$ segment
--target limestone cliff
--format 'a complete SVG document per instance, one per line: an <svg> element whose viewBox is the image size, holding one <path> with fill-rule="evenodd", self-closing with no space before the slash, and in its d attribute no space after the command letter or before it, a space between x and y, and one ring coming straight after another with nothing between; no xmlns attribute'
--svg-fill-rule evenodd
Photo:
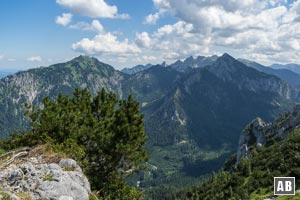
<svg viewBox="0 0 300 200"><path fill-rule="evenodd" d="M300 129L300 106L299 104L294 107L293 112L288 112L282 115L275 120L271 123L265 123L262 119L258 118L252 121L245 129L241 135L239 143L239 146L237 154L237 162L239 162L241 158L249 156L251 154L251 150L257 146L264 146L269 142L273 140L280 140L288 135L291 130L296 130Z"/></svg>

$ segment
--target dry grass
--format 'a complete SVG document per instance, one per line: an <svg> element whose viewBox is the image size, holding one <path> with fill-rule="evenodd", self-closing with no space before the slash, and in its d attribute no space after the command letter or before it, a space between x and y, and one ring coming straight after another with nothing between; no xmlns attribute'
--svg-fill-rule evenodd
<svg viewBox="0 0 300 200"><path fill-rule="evenodd" d="M47 145L40 145L32 149L29 153L29 157L32 157L41 158L42 162L47 163L58 163L62 158L66 158L66 155L62 153L58 152L60 153L54 151L51 146Z"/></svg>
<svg viewBox="0 0 300 200"><path fill-rule="evenodd" d="M20 199L21 200L32 200L32 199L29 193L23 192L22 193L18 193L17 195Z"/></svg>

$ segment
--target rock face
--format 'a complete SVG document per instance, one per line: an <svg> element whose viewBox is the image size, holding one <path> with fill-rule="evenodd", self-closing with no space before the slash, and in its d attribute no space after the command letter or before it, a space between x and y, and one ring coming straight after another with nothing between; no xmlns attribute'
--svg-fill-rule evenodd
<svg viewBox="0 0 300 200"><path fill-rule="evenodd" d="M12 199L21 199L25 196L29 199L35 200L40 199L51 200L55 199L60 200L88 200L90 192L91 192L88 180L83 173L81 169L75 161L71 159L60 159L55 156L44 155L43 151L39 149L32 149L30 150L26 150L19 152L12 152L11 154L5 155L0 157L1 161L0 178L0 194L8 196Z"/></svg>
<svg viewBox="0 0 300 200"><path fill-rule="evenodd" d="M294 108L292 112L289 112L281 116L272 123L265 123L262 119L258 118L252 121L245 129L240 136L239 145L237 153L237 163L243 158L250 155L253 148L257 146L264 146L266 143L268 138L282 139L288 134L290 130L300 129L300 104L297 104Z"/></svg>
<svg viewBox="0 0 300 200"><path fill-rule="evenodd" d="M240 138L239 145L239 147L237 155L237 162L239 162L241 158L248 156L250 153L250 147L254 145L260 146L264 144L265 142L265 132L263 131L266 124L261 118L257 118L251 122L246 128L243 132Z"/></svg>
<svg viewBox="0 0 300 200"><path fill-rule="evenodd" d="M212 56L208 57L200 56L196 57L198 58L193 58L192 56L184 60L183 62L179 60L174 63L170 64L171 65L167 66L177 71L182 72L186 72L190 70L191 69L198 68L202 68L208 66L212 64L217 60L218 56L214 55Z"/></svg>

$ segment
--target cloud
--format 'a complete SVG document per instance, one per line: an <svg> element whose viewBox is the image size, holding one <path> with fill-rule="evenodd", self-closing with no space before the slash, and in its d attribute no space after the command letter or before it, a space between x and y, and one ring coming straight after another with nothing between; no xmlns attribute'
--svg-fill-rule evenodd
<svg viewBox="0 0 300 200"><path fill-rule="evenodd" d="M27 58L27 61L36 62L41 62L42 60L43 59L39 56L34 56Z"/></svg>
<svg viewBox="0 0 300 200"><path fill-rule="evenodd" d="M163 12L177 18L178 22L160 27L150 36L153 44L151 47L161 51L165 58L171 59L181 57L189 53L204 54L209 54L220 51L234 52L238 52L238 56L260 58L263 62L267 63L277 60L287 61L289 56L291 60L300 60L299 53L294 53L300 51L300 37L299 33L300 27L300 0L296 0L288 4L287 0L268 0L264 1L258 0L247 0L243 1L237 0L200 0L153 0L153 4L157 8L158 12L147 16L148 22L154 24L160 17L158 13Z"/></svg>
<svg viewBox="0 0 300 200"><path fill-rule="evenodd" d="M107 59L117 63L123 63L136 62L136 64L144 62L162 62L163 60L172 61L176 59L181 59L191 55L202 55L206 56L221 52L227 52L237 57L242 57L255 60L264 64L275 62L299 62L300 58L300 0L287 4L286 0L247 0L243 1L237 0L163 0L153 0L156 11L145 18L144 24L155 24L161 17L169 15L178 22L163 25L150 32L142 31L136 33L134 38L129 41L128 39L120 40L121 36L113 32L106 33L99 20L98 29L96 23L80 22L68 27L85 30L96 31L97 35L92 38L84 38L72 45L72 49L88 54L101 55L101 59ZM113 18L118 15L116 10Z"/></svg>
<svg viewBox="0 0 300 200"><path fill-rule="evenodd" d="M73 15L70 13L63 13L62 16L57 16L56 18L56 22L55 20L56 24L58 24L64 26L68 25L72 20Z"/></svg>
<svg viewBox="0 0 300 200"><path fill-rule="evenodd" d="M150 14L147 16L146 17L144 21L144 24L149 24L153 25L156 24L156 23L160 17L161 13L160 15L160 12L158 12L154 14Z"/></svg>
<svg viewBox="0 0 300 200"><path fill-rule="evenodd" d="M100 34L96 35L93 39L84 38L80 41L76 43L72 44L72 48L77 51L84 52L88 54L127 54L136 53L140 52L140 49L134 44L130 44L127 38L123 41L118 41L117 37L114 35L110 33L103 33L105 34Z"/></svg>
<svg viewBox="0 0 300 200"><path fill-rule="evenodd" d="M17 60L14 58L8 58L7 61L11 62L15 62Z"/></svg>
<svg viewBox="0 0 300 200"><path fill-rule="evenodd" d="M101 23L97 20L93 20L91 24L90 24L86 22L82 22L82 21L75 24L69 26L69 28L74 29L76 29L88 31L94 31L99 33L104 32L104 28Z"/></svg>
<svg viewBox="0 0 300 200"><path fill-rule="evenodd" d="M4 57L4 55L0 55L0 59L1 61Z"/></svg>
<svg viewBox="0 0 300 200"><path fill-rule="evenodd" d="M68 9L77 14L88 17L93 18L113 18L128 19L130 15L126 14L120 14L119 15L117 6L113 5L109 5L103 0L56 0L56 3L63 7Z"/></svg>
<svg viewBox="0 0 300 200"><path fill-rule="evenodd" d="M101 23L97 20L93 20L92 23L92 25L93 29L99 32L103 32L104 30L104 28Z"/></svg>
<svg viewBox="0 0 300 200"><path fill-rule="evenodd" d="M170 8L170 4L168 0L153 0L154 5L158 8L162 9L166 9Z"/></svg>
<svg viewBox="0 0 300 200"><path fill-rule="evenodd" d="M158 37L163 37L171 35L176 35L182 37L187 37L189 33L193 30L193 25L182 21L180 21L172 25L165 25L157 30L154 35Z"/></svg>
<svg viewBox="0 0 300 200"><path fill-rule="evenodd" d="M146 24L155 25L157 22L164 14L169 8L170 10L170 5L168 1L169 0L153 0L153 2L156 8L158 8L158 12L154 13L155 14L150 14L145 17L144 24Z"/></svg>
<svg viewBox="0 0 300 200"><path fill-rule="evenodd" d="M151 35L147 32L137 33L135 41L139 47L144 48L143 54L138 57L147 62L147 59L142 59L143 58L152 57L150 58L156 57L156 61L171 60L183 58L187 56L194 55L207 55L209 52L209 45L211 41L211 37L204 37L198 34L194 33L195 30L192 24L187 23L180 20L178 23L165 25L159 28Z"/></svg>
<svg viewBox="0 0 300 200"><path fill-rule="evenodd" d="M135 42L138 46L143 48L147 48L151 46L151 42L152 42L150 37L149 36L147 32L141 32L143 33L138 33L136 34L136 38Z"/></svg>

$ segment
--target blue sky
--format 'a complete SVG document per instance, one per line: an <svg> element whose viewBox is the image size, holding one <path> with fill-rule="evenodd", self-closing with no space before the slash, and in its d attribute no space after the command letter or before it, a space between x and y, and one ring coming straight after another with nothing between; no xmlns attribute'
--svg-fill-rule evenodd
<svg viewBox="0 0 300 200"><path fill-rule="evenodd" d="M183 59L189 56L221 54L227 52L234 56L254 60L263 64L299 62L300 58L300 5L299 0L247 0L243 1L233 0L224 1L220 0L121 0L0 0L0 70L16 70L48 65L59 62L63 62L81 54L94 56L104 62L111 64L117 69L138 64L169 62L179 59Z"/></svg>

